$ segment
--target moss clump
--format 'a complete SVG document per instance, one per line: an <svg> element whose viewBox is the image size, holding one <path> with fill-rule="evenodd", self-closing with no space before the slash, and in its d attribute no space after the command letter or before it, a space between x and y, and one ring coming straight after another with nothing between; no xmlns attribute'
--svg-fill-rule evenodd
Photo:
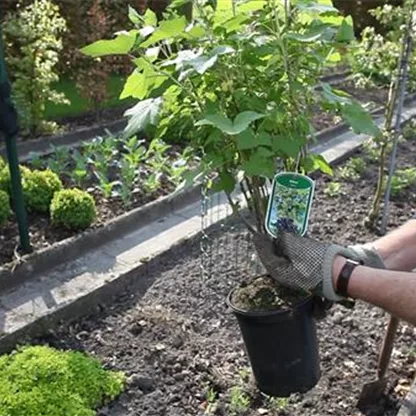
<svg viewBox="0 0 416 416"><path fill-rule="evenodd" d="M87 192L76 189L63 190L56 192L52 200L50 210L52 223L73 230L81 230L90 226L96 217L96 209L94 199Z"/></svg>
<svg viewBox="0 0 416 416"><path fill-rule="evenodd" d="M63 185L57 174L48 169L46 170L36 170L26 174L22 185L24 197L28 208L33 211L43 213L48 212L53 197L55 193L63 188Z"/></svg>
<svg viewBox="0 0 416 416"><path fill-rule="evenodd" d="M95 416L97 408L112 400L122 392L125 378L123 374L105 370L97 360L82 353L71 351L61 351L45 346L31 346L22 348L12 354L0 356L0 416Z"/></svg>
<svg viewBox="0 0 416 416"><path fill-rule="evenodd" d="M9 195L5 192L1 190L0 191L0 226L4 224L11 215L11 209L9 199Z"/></svg>

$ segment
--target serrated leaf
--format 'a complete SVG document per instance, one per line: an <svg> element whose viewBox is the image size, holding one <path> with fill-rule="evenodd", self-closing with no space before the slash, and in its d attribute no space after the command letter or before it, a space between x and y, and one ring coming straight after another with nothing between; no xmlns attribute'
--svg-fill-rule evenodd
<svg viewBox="0 0 416 416"><path fill-rule="evenodd" d="M244 162L242 165L242 170L244 170L245 174L249 176L261 176L270 178L274 176L275 172L275 166L274 162L273 157L267 155L263 152L264 148L259 148L257 151L252 153L248 161Z"/></svg>
<svg viewBox="0 0 416 416"><path fill-rule="evenodd" d="M93 57L98 57L110 55L127 54L131 49L134 45L137 35L137 31L132 31L128 32L120 32L114 39L110 40L100 40L84 47L80 51L84 54Z"/></svg>
<svg viewBox="0 0 416 416"><path fill-rule="evenodd" d="M355 38L354 30L352 24L349 24L347 20L345 19L344 18L341 24L335 37L336 42L343 42L347 43L353 41Z"/></svg>
<svg viewBox="0 0 416 416"><path fill-rule="evenodd" d="M148 90L148 86L146 78L143 74L135 70L127 79L122 92L120 95L120 99L124 99L129 97L133 97L142 100L146 95Z"/></svg>
<svg viewBox="0 0 416 416"><path fill-rule="evenodd" d="M157 24L157 17L155 13L149 8L148 7L143 17L143 21L145 26L156 26Z"/></svg>
<svg viewBox="0 0 416 416"><path fill-rule="evenodd" d="M185 30L187 23L186 17L182 16L171 20L162 21L159 26L154 32L146 41L142 42L141 47L145 48L156 43L165 39L172 38L179 38L184 36Z"/></svg>
<svg viewBox="0 0 416 416"><path fill-rule="evenodd" d="M157 123L163 102L162 98L153 98L141 101L131 108L126 111L124 115L129 118L128 124L124 131L124 136L129 137L136 133L140 131L144 131L149 125L156 125Z"/></svg>
<svg viewBox="0 0 416 416"><path fill-rule="evenodd" d="M194 125L198 126L211 125L217 128L223 132L229 134L231 134L227 132L232 131L233 127L233 123L227 117L222 114L210 114L212 115L208 115L203 119L199 121Z"/></svg>
<svg viewBox="0 0 416 416"><path fill-rule="evenodd" d="M265 115L252 111L245 111L237 115L233 123L233 132L228 134L238 134L247 129L249 125L253 122L257 120L265 117Z"/></svg>
<svg viewBox="0 0 416 416"><path fill-rule="evenodd" d="M342 116L346 119L349 124L354 132L358 134L361 133L367 134L373 136L377 136L380 132L378 127L374 122L371 116L358 102L353 102L348 105L343 105L341 109Z"/></svg>
<svg viewBox="0 0 416 416"><path fill-rule="evenodd" d="M256 138L252 130L248 128L237 136L237 148L240 150L247 150L252 149L258 147L258 145L256 142Z"/></svg>

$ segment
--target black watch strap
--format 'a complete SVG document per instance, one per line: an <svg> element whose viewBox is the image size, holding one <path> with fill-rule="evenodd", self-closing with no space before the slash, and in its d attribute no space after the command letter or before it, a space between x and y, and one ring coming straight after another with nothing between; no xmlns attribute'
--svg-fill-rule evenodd
<svg viewBox="0 0 416 416"><path fill-rule="evenodd" d="M348 286L351 275L354 270L356 266L363 264L350 259L347 259L347 260L343 267L342 268L338 277L336 288L336 293L341 296L346 297L348 297Z"/></svg>

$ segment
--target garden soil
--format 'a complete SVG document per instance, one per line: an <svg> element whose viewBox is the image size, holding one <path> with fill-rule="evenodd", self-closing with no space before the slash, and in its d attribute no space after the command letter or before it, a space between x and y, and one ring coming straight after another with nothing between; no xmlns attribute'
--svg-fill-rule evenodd
<svg viewBox="0 0 416 416"><path fill-rule="evenodd" d="M255 389L237 322L226 306L225 299L229 291L250 275L247 271L236 270L236 258L248 257L242 249L237 255L234 247L244 247L247 239L242 229L234 225L212 233L213 263L209 273L201 276L201 263L198 239L192 239L147 265L147 270L134 277L130 288L99 307L95 313L72 324L65 324L35 342L48 343L56 347L80 349L96 356L108 367L124 371L129 379L125 392L116 400L99 411L98 416L185 416L209 414L224 416L240 415L313 416L394 416L410 386L415 373L416 357L415 340L416 330L404 322L400 325L390 368L387 375L389 383L386 393L373 408L362 414L355 406L363 385L375 379L378 348L383 338L389 315L379 309L360 302L351 310L338 305L331 308L326 318L318 322L322 376L317 386L305 394L294 394L286 400L270 400ZM358 182L342 183L342 194L332 198L323 193L330 179L321 175L317 180L317 189L310 225L310 235L315 238L346 244L370 241L375 236L363 227L363 219L368 211L375 186L376 166L366 160L366 169ZM394 228L408 219L416 207L416 187L412 187L391 204L389 228ZM408 141L400 145L399 168L413 166L416 149L416 141Z"/></svg>

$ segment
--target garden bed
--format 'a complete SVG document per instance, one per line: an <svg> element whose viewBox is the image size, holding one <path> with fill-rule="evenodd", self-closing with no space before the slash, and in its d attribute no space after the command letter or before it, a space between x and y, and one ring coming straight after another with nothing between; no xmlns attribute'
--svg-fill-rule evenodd
<svg viewBox="0 0 416 416"><path fill-rule="evenodd" d="M176 186L166 178L161 182L161 187L150 192L142 188L134 193L131 204L127 206L121 202L119 198L110 198L104 197L101 191L96 187L97 181L91 180L92 174L90 170L89 178L82 183L82 188L91 191L96 201L98 213L94 228L100 227L107 221L124 213L172 192ZM29 213L31 240L34 250L38 250L52 245L57 242L75 235L77 232L61 229L53 226L47 216ZM27 164L32 167L37 168L51 167L56 171L67 186L80 186L70 176L71 171L73 172L76 161L71 155L67 155L66 160L53 153L46 157L42 157L35 162L29 160ZM15 259L15 250L18 243L18 236L17 225L13 218L0 230L0 264L7 263ZM356 89L348 82L344 88L363 102L373 101L376 107L384 101L386 91L377 89L371 89L364 91ZM322 113L318 113L314 121L314 126L319 130L339 124L341 119ZM171 161L178 157L181 148L180 144L166 152ZM117 179L110 175L109 180ZM84 153L81 146L80 153Z"/></svg>
<svg viewBox="0 0 416 416"><path fill-rule="evenodd" d="M289 399L271 400L261 395L254 388L237 323L226 308L225 297L231 289L250 274L246 271L235 271L235 259L246 257L246 237L240 228L235 226L224 233L224 228L213 234L214 259L211 277L207 279L201 278L199 248L193 239L150 264L146 273L135 278L135 288L113 298L110 304L101 306L94 316L86 317L71 325L63 325L39 341L60 347L86 350L100 358L109 366L126 372L130 381L126 391L118 400L98 413L103 416L203 415L210 404L213 415L233 415L340 416L363 415L355 407L362 385L375 379L378 346L383 337L388 315L378 309L359 302L352 311L337 305L331 309L327 318L319 323L319 332L322 374L319 384L308 393L292 395ZM318 176L310 228L312 237L346 244L368 241L376 237L362 226L363 219L370 206L376 178L376 165L367 160L360 178L347 183L339 179L342 192L330 198L326 191L330 178ZM386 395L381 398L375 407L364 414L368 416L396 416L400 402L410 386L415 371L414 328L402 323L396 342L389 374L389 386ZM391 203L389 227L393 228L408 219L416 206L416 186L412 185ZM416 140L400 143L398 166L401 170L413 165L416 148ZM235 255L238 244L240 256Z"/></svg>

